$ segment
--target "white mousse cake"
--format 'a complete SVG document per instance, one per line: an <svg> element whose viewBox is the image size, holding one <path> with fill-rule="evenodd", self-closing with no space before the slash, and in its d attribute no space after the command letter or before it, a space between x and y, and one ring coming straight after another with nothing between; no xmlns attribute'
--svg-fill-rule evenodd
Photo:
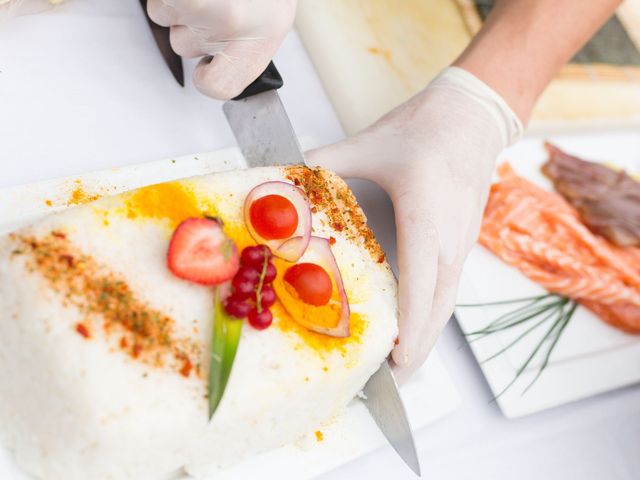
<svg viewBox="0 0 640 480"><path fill-rule="evenodd" d="M397 286L386 260L351 192L343 181L330 172L299 167L272 167L208 175L152 186L95 201L54 214L36 224L0 238L0 441L14 452L20 467L40 480L158 479L182 468L193 475L203 475L212 470L293 441L341 413L391 351L397 334ZM285 308L278 298L272 306L273 320L270 327L259 331L245 322L228 384L221 401L210 421L208 409L208 370L214 311L214 288L179 279L167 268L167 254L173 231L184 219L215 216L223 221L225 234L236 243L238 250L257 244L247 229L243 212L244 199L254 187L270 180L296 185L308 196L313 236L327 239L339 268L349 304L348 335L333 336L315 332L308 323L323 322L307 312L303 323L298 322L295 308ZM287 262L275 260L278 273L274 288L281 282Z"/></svg>

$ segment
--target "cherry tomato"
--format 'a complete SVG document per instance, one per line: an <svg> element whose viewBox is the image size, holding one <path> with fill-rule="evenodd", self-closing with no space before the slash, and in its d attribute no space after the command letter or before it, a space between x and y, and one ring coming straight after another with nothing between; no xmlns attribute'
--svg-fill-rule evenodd
<svg viewBox="0 0 640 480"><path fill-rule="evenodd" d="M302 301L315 306L327 305L331 297L333 288L330 276L323 268L318 265L311 263L300 263L289 268L285 273L284 280L293 287Z"/></svg>
<svg viewBox="0 0 640 480"><path fill-rule="evenodd" d="M251 204L249 213L252 226L259 235L266 240L281 239L287 238L293 235L297 228L298 224L298 214L292 202L286 198L280 195L270 194L256 200Z"/></svg>

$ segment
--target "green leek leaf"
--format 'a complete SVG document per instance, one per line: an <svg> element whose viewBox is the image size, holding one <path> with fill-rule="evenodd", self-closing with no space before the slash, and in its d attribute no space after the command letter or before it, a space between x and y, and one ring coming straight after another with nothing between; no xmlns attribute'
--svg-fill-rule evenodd
<svg viewBox="0 0 640 480"><path fill-rule="evenodd" d="M224 309L220 293L221 288L217 288L215 294L214 316L210 354L209 375L209 419L213 416L223 396L232 368L240 339L243 321L229 316Z"/></svg>

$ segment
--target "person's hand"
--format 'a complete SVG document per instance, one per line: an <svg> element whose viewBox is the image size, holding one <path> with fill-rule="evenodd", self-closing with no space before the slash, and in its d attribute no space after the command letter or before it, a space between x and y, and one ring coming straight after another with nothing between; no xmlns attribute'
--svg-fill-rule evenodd
<svg viewBox="0 0 640 480"><path fill-rule="evenodd" d="M423 363L454 308L458 281L464 261L477 237L497 155L520 134L522 127L520 122L500 96L475 77L461 68L451 67L445 71L417 96L389 113L363 132L342 142L309 152L307 158L310 165L318 165L335 171L342 176L364 178L376 182L388 192L394 205L397 230L399 281L399 332L398 343L392 354L401 381Z"/></svg>
<svg viewBox="0 0 640 480"><path fill-rule="evenodd" d="M151 19L159 25L171 27L170 38L173 49L181 56L191 58L205 56L194 71L194 84L205 95L224 100L237 96L264 71L293 23L297 0L148 0L148 12Z"/></svg>

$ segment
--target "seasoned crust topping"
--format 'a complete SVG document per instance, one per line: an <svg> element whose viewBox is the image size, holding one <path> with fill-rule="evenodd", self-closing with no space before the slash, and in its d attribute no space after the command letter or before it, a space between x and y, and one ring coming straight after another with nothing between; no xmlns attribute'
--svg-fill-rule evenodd
<svg viewBox="0 0 640 480"><path fill-rule="evenodd" d="M286 177L304 190L309 198L313 213L322 212L326 215L331 227L336 231L345 233L350 240L362 243L376 262L381 263L385 262L385 256L372 231L367 224L367 220L355 197L345 182L336 174L317 167L312 169L304 166L292 166L284 168Z"/></svg>
<svg viewBox="0 0 640 480"><path fill-rule="evenodd" d="M174 319L154 309L136 297L124 279L113 273L90 256L84 254L69 241L65 233L54 231L42 238L10 234L18 246L13 252L13 256L24 256L26 265L29 270L40 273L51 288L63 297L63 304L75 306L86 317L73 328L83 339L90 340L94 337L93 330L101 328L106 337L113 340L114 348L143 363L156 367L169 367L187 378L193 372L200 376L199 360L201 355L201 347L187 337L182 338L177 334Z"/></svg>

